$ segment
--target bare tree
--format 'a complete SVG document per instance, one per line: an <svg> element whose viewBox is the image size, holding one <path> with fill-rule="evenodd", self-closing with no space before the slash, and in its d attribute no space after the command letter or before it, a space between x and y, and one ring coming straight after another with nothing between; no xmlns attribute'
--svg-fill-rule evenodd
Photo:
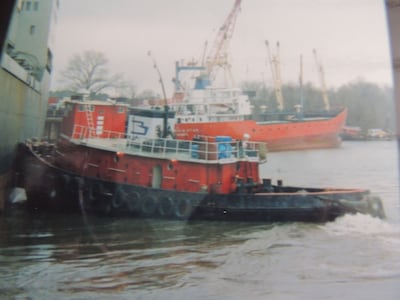
<svg viewBox="0 0 400 300"><path fill-rule="evenodd" d="M108 69L108 60L103 53L94 51L85 51L84 53L73 55L68 64L67 68L61 72L62 81L66 83L66 88L75 92L83 89L95 94L106 91L107 89L111 89L115 91L119 90L123 91L127 89L132 89L135 87L124 81L121 74L116 74L112 75Z"/></svg>

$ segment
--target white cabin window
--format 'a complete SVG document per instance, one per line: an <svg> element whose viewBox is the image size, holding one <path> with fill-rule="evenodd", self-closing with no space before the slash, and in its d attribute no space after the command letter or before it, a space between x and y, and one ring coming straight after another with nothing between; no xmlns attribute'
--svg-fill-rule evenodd
<svg viewBox="0 0 400 300"><path fill-rule="evenodd" d="M78 111L81 112L88 111L93 112L94 110L94 106L92 105L88 105L80 104L78 107Z"/></svg>

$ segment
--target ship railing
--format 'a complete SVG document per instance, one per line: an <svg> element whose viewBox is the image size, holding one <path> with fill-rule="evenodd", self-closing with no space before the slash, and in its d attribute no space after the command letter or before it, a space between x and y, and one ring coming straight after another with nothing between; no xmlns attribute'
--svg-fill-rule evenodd
<svg viewBox="0 0 400 300"><path fill-rule="evenodd" d="M159 157L183 159L186 160L195 160L213 162L217 161L222 162L227 162L239 160L248 160L257 161L262 163L266 161L266 152L267 152L265 143L252 142L244 143L240 141L216 141L194 140L180 140L160 138L154 139L128 139L127 145L132 148L143 154L155 155Z"/></svg>
<svg viewBox="0 0 400 300"><path fill-rule="evenodd" d="M73 135L73 139L77 140L81 143L92 146L118 152L137 154L154 157L184 160L188 161L227 162L242 160L256 161L262 163L266 161L266 155L267 149L265 143L257 142L245 142L231 139L230 137L197 137L192 140L179 140L167 138L144 138L131 135L126 135L125 133L105 130L95 136L90 132L95 129L82 126L75 126Z"/></svg>

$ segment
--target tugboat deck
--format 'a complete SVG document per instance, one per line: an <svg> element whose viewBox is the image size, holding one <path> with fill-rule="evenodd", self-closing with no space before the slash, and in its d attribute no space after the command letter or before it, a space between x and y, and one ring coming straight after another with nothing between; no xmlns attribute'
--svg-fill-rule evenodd
<svg viewBox="0 0 400 300"><path fill-rule="evenodd" d="M77 135L74 133L73 138L63 137L68 139L75 144L122 154L127 155L136 155L144 157L154 157L175 160L186 161L210 164L221 163L233 163L240 160L255 161L262 163L266 162L266 147L265 143L255 142L246 142L245 147L241 141L216 141L200 140L190 141L169 139L165 138L149 139L135 139L120 133L108 132L107 135L111 138L91 136L86 134ZM84 132L80 128L80 132Z"/></svg>

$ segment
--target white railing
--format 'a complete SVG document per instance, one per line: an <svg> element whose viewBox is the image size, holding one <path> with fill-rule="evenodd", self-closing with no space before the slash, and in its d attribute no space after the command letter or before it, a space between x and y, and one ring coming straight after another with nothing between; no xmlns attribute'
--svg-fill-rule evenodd
<svg viewBox="0 0 400 300"><path fill-rule="evenodd" d="M247 159L262 162L266 162L266 144L257 142L244 142L236 140L232 140L228 137L199 137L192 141L161 138L139 138L128 135L124 133L104 130L102 134L94 138L90 133L91 128L75 125L72 137L86 144L90 144L100 146L103 148L107 147L116 151L123 151L129 153L139 153L159 157L166 157L170 158L174 157L187 160L202 160L213 161Z"/></svg>

